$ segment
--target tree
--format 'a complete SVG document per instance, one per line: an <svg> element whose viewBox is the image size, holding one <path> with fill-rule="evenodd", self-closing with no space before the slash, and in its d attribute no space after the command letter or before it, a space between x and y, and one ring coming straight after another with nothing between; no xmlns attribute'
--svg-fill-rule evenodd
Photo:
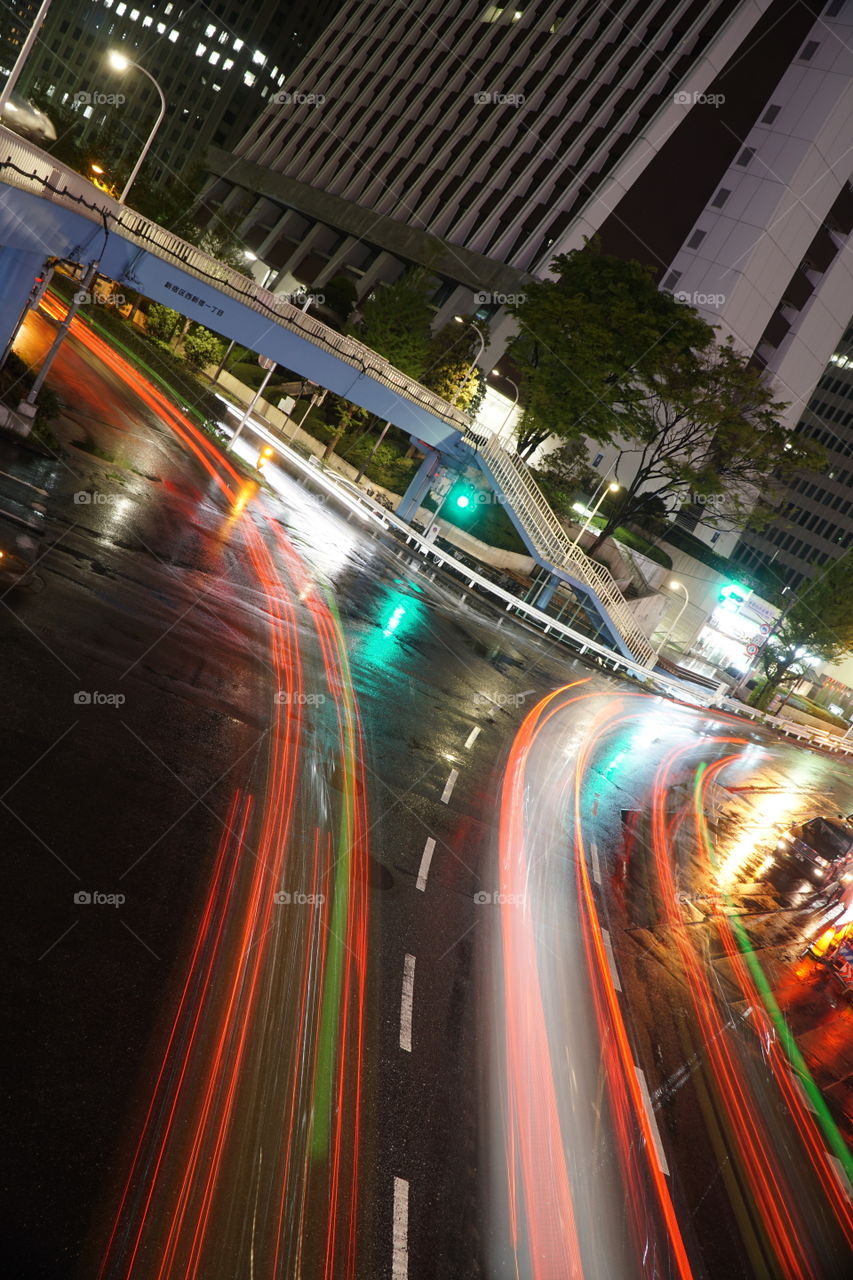
<svg viewBox="0 0 853 1280"><path fill-rule="evenodd" d="M534 472L537 482L551 505L559 514L572 515L572 503L582 495L591 495L601 481L601 475L589 465L588 450L583 440L578 439L567 441L548 455Z"/></svg>
<svg viewBox="0 0 853 1280"><path fill-rule="evenodd" d="M161 304L155 302L150 305L146 318L147 322L146 327L149 334L160 341L167 342L172 338L175 333L181 318L178 312Z"/></svg>
<svg viewBox="0 0 853 1280"><path fill-rule="evenodd" d="M556 278L529 282L524 297L508 308L518 324L519 333L509 346L509 355L520 374L520 402L523 406L517 449L526 458L551 434L567 439L587 436L599 441L610 440L616 427L612 411L624 398L626 388L649 374L667 356L713 342L713 330L695 311L657 288L650 266L604 254L595 239L580 250L556 257L550 266Z"/></svg>
<svg viewBox="0 0 853 1280"><path fill-rule="evenodd" d="M355 317L345 329L410 377L420 379L427 365L430 352L432 311L429 300L434 288L434 278L423 268L412 268L392 284L379 285L360 303Z"/></svg>
<svg viewBox="0 0 853 1280"><path fill-rule="evenodd" d="M796 470L815 464L822 452L810 442L787 432L777 416L785 406L776 401L759 374L729 341L723 344L710 343L698 349L669 350L621 389L622 401L611 408L616 435L623 443L612 472L618 482L624 476L623 487L608 506L605 524L593 544L594 551L619 524L640 522L662 509L671 516L687 502L692 503L698 522L717 528L740 528L758 525L771 517L780 485Z"/></svg>
<svg viewBox="0 0 853 1280"><path fill-rule="evenodd" d="M821 661L841 661L853 648L853 553L849 551L800 588L793 603L783 611L774 631L760 652L757 665L766 679L749 701L759 708L766 708L778 688L796 683L809 659Z"/></svg>
<svg viewBox="0 0 853 1280"><path fill-rule="evenodd" d="M423 384L454 406L475 417L485 392L485 378L481 370L474 363L480 349L480 336L468 317L462 317L462 323L454 321L446 325L433 336L430 344L427 363L422 378ZM488 328L479 322L478 327L483 336L484 342L488 342Z"/></svg>
<svg viewBox="0 0 853 1280"><path fill-rule="evenodd" d="M357 291L353 280L345 275L338 274L321 286L313 288L309 291L323 297L325 307L340 324L345 324L349 319L357 300Z"/></svg>
<svg viewBox="0 0 853 1280"><path fill-rule="evenodd" d="M326 446L323 457L328 458L333 454L337 445L342 437L349 431L364 423L368 416L367 411L343 398L338 397L334 406L334 412L337 422L332 435Z"/></svg>
<svg viewBox="0 0 853 1280"><path fill-rule="evenodd" d="M205 365L216 364L221 358L225 348L224 340L201 324L194 324L184 340L183 354L188 364L195 369L202 369Z"/></svg>

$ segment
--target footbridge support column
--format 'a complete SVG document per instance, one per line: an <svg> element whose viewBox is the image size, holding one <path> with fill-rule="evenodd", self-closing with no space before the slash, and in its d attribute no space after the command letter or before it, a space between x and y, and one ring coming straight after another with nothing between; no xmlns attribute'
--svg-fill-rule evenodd
<svg viewBox="0 0 853 1280"><path fill-rule="evenodd" d="M416 473L397 507L396 513L399 518L407 523L411 523L429 490L441 463L442 454L436 450L429 450L425 456Z"/></svg>
<svg viewBox="0 0 853 1280"><path fill-rule="evenodd" d="M543 610L549 605L554 595L557 588L560 584L560 578L556 575L550 574L536 597L535 602L536 607Z"/></svg>
<svg viewBox="0 0 853 1280"><path fill-rule="evenodd" d="M4 352L14 336L21 321L35 281L45 265L45 254L0 247L0 356Z"/></svg>

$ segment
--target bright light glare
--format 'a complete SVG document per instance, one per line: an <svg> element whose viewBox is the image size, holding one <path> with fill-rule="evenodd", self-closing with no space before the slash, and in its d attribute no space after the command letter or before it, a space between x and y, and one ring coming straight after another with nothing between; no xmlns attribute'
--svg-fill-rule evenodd
<svg viewBox="0 0 853 1280"><path fill-rule="evenodd" d="M128 69L130 63L126 56L116 51L112 51L109 55L109 61L111 66L118 71L124 71Z"/></svg>

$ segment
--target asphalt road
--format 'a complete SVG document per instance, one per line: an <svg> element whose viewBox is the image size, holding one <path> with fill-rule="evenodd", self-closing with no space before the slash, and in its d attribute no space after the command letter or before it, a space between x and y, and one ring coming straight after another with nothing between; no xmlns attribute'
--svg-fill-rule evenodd
<svg viewBox="0 0 853 1280"><path fill-rule="evenodd" d="M732 942L729 920L742 920L775 978L788 973L821 914L792 870L767 861L784 823L823 806L853 809L849 766L620 687L515 627L459 607L454 594L280 471L274 497L227 471L210 444L107 349L79 336L65 345L50 382L65 402L64 438L79 443L57 464L12 452L7 464L51 491L37 585L2 596L7 721L1 818L9 860L9 1117L6 1147L7 1272L35 1277L404 1276L849 1275L843 1215L827 1178L827 1132L798 1110ZM33 317L21 345L31 359L47 346L49 323ZM587 680L526 720L543 697L576 680Z"/></svg>

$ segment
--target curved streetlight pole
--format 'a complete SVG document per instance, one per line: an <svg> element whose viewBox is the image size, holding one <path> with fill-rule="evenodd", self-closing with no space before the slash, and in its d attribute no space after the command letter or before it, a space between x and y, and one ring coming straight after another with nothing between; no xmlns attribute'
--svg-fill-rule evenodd
<svg viewBox="0 0 853 1280"><path fill-rule="evenodd" d="M124 71L131 67L135 68L147 77L154 86L159 96L161 105L158 116L123 190L118 198L118 203L124 204L131 188L149 151L164 117L166 109L166 101L162 89L154 76L138 63L117 52L112 52L109 57L110 63L115 70Z"/></svg>
<svg viewBox="0 0 853 1280"><path fill-rule="evenodd" d="M672 580L668 585L672 591L680 590L684 592L684 601L673 622L667 629L663 638L655 650L655 656L659 656L662 650L672 634L675 630L689 602L689 594L687 588L678 581Z"/></svg>
<svg viewBox="0 0 853 1280"><path fill-rule="evenodd" d="M517 406L519 401L519 389L516 383L509 377L500 373L499 369L495 368L492 371L492 375L500 378L512 386L514 393L514 398L500 427L497 434L501 435L509 420L511 415Z"/></svg>
<svg viewBox="0 0 853 1280"><path fill-rule="evenodd" d="M608 493L613 493L618 491L623 487L617 482L613 481L606 485L602 490L597 502L587 516L571 546L573 548L577 546L585 531L586 532Z"/></svg>

